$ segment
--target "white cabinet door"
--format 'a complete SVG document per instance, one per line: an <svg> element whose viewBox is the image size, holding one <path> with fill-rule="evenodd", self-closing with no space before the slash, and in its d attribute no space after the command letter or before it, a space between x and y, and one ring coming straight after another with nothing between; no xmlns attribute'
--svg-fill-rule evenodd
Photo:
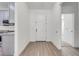
<svg viewBox="0 0 79 59"><path fill-rule="evenodd" d="M10 34L8 33L7 35L7 33L3 35L2 38L2 43L3 55L6 56L12 56L14 53L14 34Z"/></svg>

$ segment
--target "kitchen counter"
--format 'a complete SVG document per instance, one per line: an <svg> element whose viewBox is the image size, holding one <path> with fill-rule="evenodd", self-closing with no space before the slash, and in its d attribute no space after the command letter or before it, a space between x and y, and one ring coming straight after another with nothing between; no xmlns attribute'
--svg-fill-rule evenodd
<svg viewBox="0 0 79 59"><path fill-rule="evenodd" d="M14 32L14 26L0 26L0 33L12 32Z"/></svg>

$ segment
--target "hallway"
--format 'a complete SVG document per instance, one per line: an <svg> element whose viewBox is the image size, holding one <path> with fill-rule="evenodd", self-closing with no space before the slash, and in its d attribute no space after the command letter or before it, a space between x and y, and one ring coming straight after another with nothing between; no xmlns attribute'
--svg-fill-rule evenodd
<svg viewBox="0 0 79 59"><path fill-rule="evenodd" d="M79 39L78 41L79 37L78 37L79 35L79 31L78 24L79 26L78 22L79 23L78 19L79 17L77 8L78 9L79 9L78 7L78 3L72 2L74 3L70 2L65 2L67 3L63 2L64 3L58 2L51 2L53 3L48 2L44 3L46 2L40 2L42 3L36 2L38 3L34 2L26 2L22 3L16 3L16 13L15 11L16 17L14 18L18 20L18 24L17 27L18 27L16 33L17 31L17 36L15 36L19 38L16 40L15 41L15 55L28 56L79 56L79 49L76 49L79 48ZM72 46L63 46L62 48L61 43L62 45L61 41L65 41L76 48L70 47ZM62 36L62 28L67 31L64 31L65 35L64 33ZM64 22L63 28L62 25L62 19ZM64 40L62 40L63 35L64 35ZM58 50L59 49L61 50Z"/></svg>

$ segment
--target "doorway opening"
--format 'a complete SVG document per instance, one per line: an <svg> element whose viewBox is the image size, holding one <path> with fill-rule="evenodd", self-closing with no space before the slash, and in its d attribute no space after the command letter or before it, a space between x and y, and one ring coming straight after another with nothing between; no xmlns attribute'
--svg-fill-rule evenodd
<svg viewBox="0 0 79 59"><path fill-rule="evenodd" d="M74 14L62 14L62 46L72 46L73 48L74 42Z"/></svg>
<svg viewBox="0 0 79 59"><path fill-rule="evenodd" d="M74 44L75 44L74 40L75 41L74 37L75 33L74 35L74 27L75 29L74 25L75 17L75 12L74 11L76 10L74 10L76 3L72 2L74 3L70 2L63 2L61 8L62 8L61 13L61 21L62 25L61 26L62 31L60 32L62 32L61 35L62 33L61 39L62 37L61 42L62 55L69 56L74 56L72 55L76 56L74 55L79 55L79 49L76 49Z"/></svg>

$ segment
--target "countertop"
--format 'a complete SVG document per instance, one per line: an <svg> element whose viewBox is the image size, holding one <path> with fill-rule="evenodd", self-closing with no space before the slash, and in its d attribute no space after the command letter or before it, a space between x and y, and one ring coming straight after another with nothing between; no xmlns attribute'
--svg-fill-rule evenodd
<svg viewBox="0 0 79 59"><path fill-rule="evenodd" d="M14 26L0 26L0 33L12 32L14 32Z"/></svg>

